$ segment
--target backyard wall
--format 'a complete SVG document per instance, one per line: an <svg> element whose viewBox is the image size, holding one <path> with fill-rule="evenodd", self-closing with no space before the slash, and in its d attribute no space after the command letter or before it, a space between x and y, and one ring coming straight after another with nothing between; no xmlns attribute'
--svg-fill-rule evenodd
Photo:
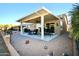
<svg viewBox="0 0 79 59"><path fill-rule="evenodd" d="M10 35L7 35L5 36L2 34L4 41L9 51L11 56L21 56L19 54L13 46L11 45L10 40Z"/></svg>

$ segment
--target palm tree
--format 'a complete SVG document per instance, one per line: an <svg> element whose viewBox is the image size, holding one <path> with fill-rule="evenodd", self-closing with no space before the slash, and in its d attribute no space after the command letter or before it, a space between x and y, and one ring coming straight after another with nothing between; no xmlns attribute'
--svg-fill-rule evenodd
<svg viewBox="0 0 79 59"><path fill-rule="evenodd" d="M72 30L71 34L72 38L76 41L78 52L78 56L79 54L79 4L75 4L74 3L73 8L70 12L71 18Z"/></svg>

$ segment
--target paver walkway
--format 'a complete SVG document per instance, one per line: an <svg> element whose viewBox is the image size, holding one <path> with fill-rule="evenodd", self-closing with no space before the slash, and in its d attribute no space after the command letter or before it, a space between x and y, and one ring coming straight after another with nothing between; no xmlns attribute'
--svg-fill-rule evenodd
<svg viewBox="0 0 79 59"><path fill-rule="evenodd" d="M68 38L68 34L66 33L52 40L47 42L39 39L33 39L26 36L23 36L19 34L21 33L16 33L12 35L12 40L11 38L12 44L19 53L20 55L25 56L45 56L51 54L52 52L54 56L62 56L63 53L67 53L69 55L73 55L73 49L72 40ZM25 44L26 40L29 40L29 44ZM48 49L44 49L44 47L46 48Z"/></svg>
<svg viewBox="0 0 79 59"><path fill-rule="evenodd" d="M0 56L9 56L10 55L8 50L3 39L1 35L1 32L0 34Z"/></svg>

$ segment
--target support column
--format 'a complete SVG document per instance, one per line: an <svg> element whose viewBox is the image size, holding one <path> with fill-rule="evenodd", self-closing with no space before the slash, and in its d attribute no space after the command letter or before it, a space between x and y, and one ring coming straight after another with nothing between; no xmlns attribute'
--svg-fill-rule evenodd
<svg viewBox="0 0 79 59"><path fill-rule="evenodd" d="M41 16L41 39L44 39L44 16Z"/></svg>
<svg viewBox="0 0 79 59"><path fill-rule="evenodd" d="M22 22L21 23L20 27L21 25L20 29L20 33L23 34Z"/></svg>

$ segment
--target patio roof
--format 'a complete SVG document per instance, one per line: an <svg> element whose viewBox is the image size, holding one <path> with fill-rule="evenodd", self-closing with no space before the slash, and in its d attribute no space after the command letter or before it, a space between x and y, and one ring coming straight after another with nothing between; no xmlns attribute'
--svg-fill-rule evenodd
<svg viewBox="0 0 79 59"><path fill-rule="evenodd" d="M41 21L40 19L42 15L43 17L44 15L44 21L54 20L58 20L58 18L52 14L49 10L43 7L43 8L40 9L30 14L29 15L22 18L17 21L18 22L26 22L33 23L37 23Z"/></svg>

